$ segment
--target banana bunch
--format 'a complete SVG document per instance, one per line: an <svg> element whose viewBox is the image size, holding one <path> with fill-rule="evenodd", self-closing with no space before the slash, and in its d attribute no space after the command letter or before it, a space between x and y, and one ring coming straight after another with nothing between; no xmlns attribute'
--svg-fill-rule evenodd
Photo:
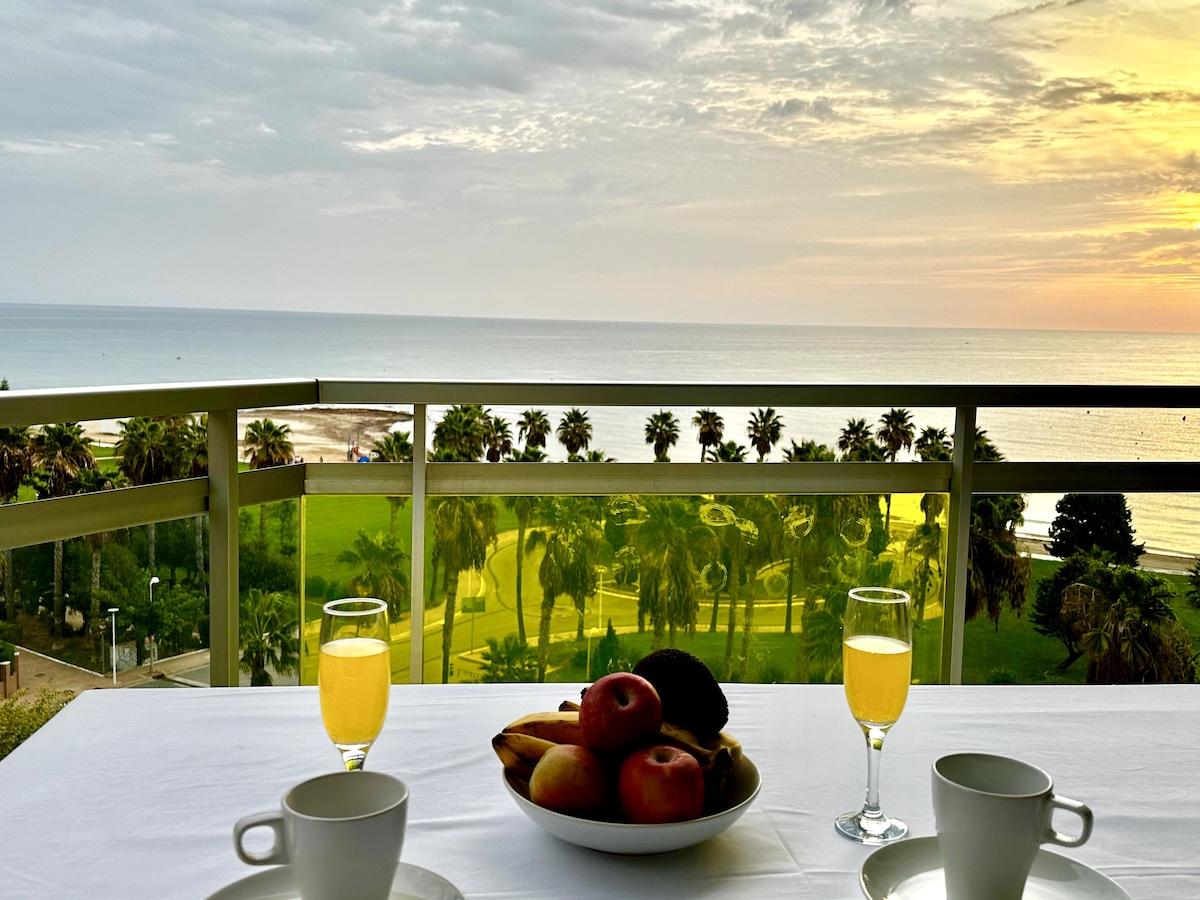
<svg viewBox="0 0 1200 900"><path fill-rule="evenodd" d="M533 713L517 719L492 738L492 746L507 772L519 780L527 781L541 757L555 744L572 744L585 746L579 722L579 704L564 700L558 711ZM696 758L704 772L706 791L715 796L723 787L727 777L742 759L742 746L736 738L724 731L712 740L702 744L692 732L671 723L663 722L657 742L672 745L684 750Z"/></svg>

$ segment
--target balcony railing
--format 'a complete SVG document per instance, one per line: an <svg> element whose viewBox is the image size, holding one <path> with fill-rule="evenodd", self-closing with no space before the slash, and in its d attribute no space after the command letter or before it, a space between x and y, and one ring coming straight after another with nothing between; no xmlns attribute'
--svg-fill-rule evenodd
<svg viewBox="0 0 1200 900"><path fill-rule="evenodd" d="M207 477L0 507L0 550L208 513L210 534L211 683L222 686L238 684L238 512L241 507L314 495L412 495L412 622L424 620L425 499L444 494L527 495L948 493L946 589L940 667L942 682L961 683L970 501L973 494L1033 492L1200 492L1200 462L975 462L971 454L979 408L1200 408L1200 386L863 385L431 382L328 379L273 380L0 392L0 426L208 412L209 472ZM951 408L956 411L951 462L832 462L753 465L590 463L497 466L489 463L429 463L426 407L465 403L499 406L690 407L862 407ZM319 404L396 404L413 406L414 463L362 465L309 463L238 473L237 410ZM424 635L412 628L410 679L422 680Z"/></svg>

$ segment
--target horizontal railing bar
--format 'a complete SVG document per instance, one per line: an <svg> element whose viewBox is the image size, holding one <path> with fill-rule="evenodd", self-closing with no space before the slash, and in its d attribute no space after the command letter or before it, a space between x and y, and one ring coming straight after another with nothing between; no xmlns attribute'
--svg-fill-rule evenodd
<svg viewBox="0 0 1200 900"><path fill-rule="evenodd" d="M808 462L781 464L619 463L517 464L462 463L429 463L427 493L431 495L475 494L525 495L698 494L808 494L942 492L949 491L950 463L914 463Z"/></svg>
<svg viewBox="0 0 1200 900"><path fill-rule="evenodd" d="M296 464L272 467L241 472L238 476L239 507L245 507L297 498L305 494L305 465Z"/></svg>
<svg viewBox="0 0 1200 900"><path fill-rule="evenodd" d="M1026 492L1031 493L1136 493L1140 492L1189 493L1200 492L1200 462L1169 462L1123 461L1119 462L1042 462L1032 463L1010 462L977 463L974 468L974 493Z"/></svg>
<svg viewBox="0 0 1200 900"><path fill-rule="evenodd" d="M338 463L306 463L305 492L309 495L352 495L357 494L380 495L410 495L413 488L413 465L409 463L382 463L360 464Z"/></svg>
<svg viewBox="0 0 1200 900"><path fill-rule="evenodd" d="M193 478L160 484L125 488L10 505L0 505L0 549L11 549L102 532L200 515L208 510L208 478Z"/></svg>
<svg viewBox="0 0 1200 900"><path fill-rule="evenodd" d="M319 396L317 380L311 379L269 379L249 381L208 382L0 391L0 427L141 416L168 415L222 409L238 409L316 404Z"/></svg>
<svg viewBox="0 0 1200 900"><path fill-rule="evenodd" d="M319 383L321 403L422 403L436 405L471 403L502 405L599 406L661 406L906 407L1187 408L1200 408L1200 385L995 385L881 384L728 384L545 382L436 381L320 379Z"/></svg>

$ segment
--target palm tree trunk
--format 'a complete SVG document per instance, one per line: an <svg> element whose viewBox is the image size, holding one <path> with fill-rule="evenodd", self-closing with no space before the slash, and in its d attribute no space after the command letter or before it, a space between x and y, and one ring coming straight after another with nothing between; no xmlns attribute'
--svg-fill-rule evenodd
<svg viewBox="0 0 1200 900"><path fill-rule="evenodd" d="M732 663L734 638L736 630L736 617L738 602L740 598L740 565L735 563L734 580L731 589L728 604L728 617L726 643L723 668L723 681L730 681L733 673Z"/></svg>
<svg viewBox="0 0 1200 900"><path fill-rule="evenodd" d="M539 633L537 679L538 683L544 682L546 674L550 636L551 617L555 602L555 595L549 591L545 591L541 606L541 614L539 624Z"/></svg>
<svg viewBox="0 0 1200 900"><path fill-rule="evenodd" d="M389 535L394 537L396 532L398 516L401 503L401 498L397 497L388 497L389 505Z"/></svg>
<svg viewBox="0 0 1200 900"><path fill-rule="evenodd" d="M523 564L525 537L525 528L523 524L519 524L516 551L517 555L516 562L516 611L518 622L518 638L522 644L526 642L526 637L522 606L523 598L522 594L523 586Z"/></svg>
<svg viewBox="0 0 1200 900"><path fill-rule="evenodd" d="M100 619L100 599L99 595L101 578L101 553L99 548L94 548L92 554L91 601L89 619L89 629L92 637L93 665L100 663L101 639L103 625Z"/></svg>
<svg viewBox="0 0 1200 900"><path fill-rule="evenodd" d="M789 557L787 600L785 618L784 633L790 634L792 631L793 609L793 601L794 593L793 588L795 564L795 552L793 551Z"/></svg>
<svg viewBox="0 0 1200 900"><path fill-rule="evenodd" d="M152 574L156 567L156 523L149 523L147 527L148 549L148 567Z"/></svg>
<svg viewBox="0 0 1200 900"><path fill-rule="evenodd" d="M808 683L810 678L810 672L807 636L809 617L806 607L801 614L801 631L797 644L796 683Z"/></svg>
<svg viewBox="0 0 1200 900"><path fill-rule="evenodd" d="M63 640L63 635L65 620L65 606L63 594L63 541L59 540L54 542L54 574L53 589L54 593L52 617L52 649L62 649L64 645Z"/></svg>
<svg viewBox="0 0 1200 900"><path fill-rule="evenodd" d="M13 558L11 549L4 549L3 554L3 583L6 607L6 620L10 622L14 621L16 612L15 607Z"/></svg>
<svg viewBox="0 0 1200 900"><path fill-rule="evenodd" d="M204 530L206 513L196 517L194 526L195 532L195 555L197 576L197 585L204 586L206 579L204 545Z"/></svg>
<svg viewBox="0 0 1200 900"><path fill-rule="evenodd" d="M720 589L713 590L713 604L709 629L709 633L715 633L717 628L719 607Z"/></svg>
<svg viewBox="0 0 1200 900"><path fill-rule="evenodd" d="M886 494L885 497L886 505L885 528L885 533L890 534L890 516L892 504L892 494Z"/></svg>
<svg viewBox="0 0 1200 900"><path fill-rule="evenodd" d="M750 653L750 645L752 637L755 606L754 587L753 579L749 585L750 589L745 599L743 617L741 651L738 664L738 679L741 683L746 681L748 661Z"/></svg>
<svg viewBox="0 0 1200 900"><path fill-rule="evenodd" d="M267 512L267 504L265 503L260 504L260 523L259 538L262 546L265 548L267 539L266 534Z"/></svg>
<svg viewBox="0 0 1200 900"><path fill-rule="evenodd" d="M575 598L575 603L577 610L577 630L576 641L582 641L584 637L585 613L585 597L581 597Z"/></svg>
<svg viewBox="0 0 1200 900"><path fill-rule="evenodd" d="M453 637L454 620L459 573L448 569L446 575L446 595L442 643L442 684L448 683L452 637Z"/></svg>
<svg viewBox="0 0 1200 900"><path fill-rule="evenodd" d="M440 560L436 556L432 561L432 569L426 605L427 610L435 607L438 568Z"/></svg>

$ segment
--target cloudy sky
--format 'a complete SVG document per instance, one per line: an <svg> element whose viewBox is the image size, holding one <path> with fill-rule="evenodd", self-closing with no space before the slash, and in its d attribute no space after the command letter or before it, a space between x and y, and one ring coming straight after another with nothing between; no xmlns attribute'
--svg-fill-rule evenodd
<svg viewBox="0 0 1200 900"><path fill-rule="evenodd" d="M1174 0L782 0L109 0L105 3L7 0L0 7L0 302L108 303L499 316L848 324L857 323L1200 331L1200 2Z"/></svg>

